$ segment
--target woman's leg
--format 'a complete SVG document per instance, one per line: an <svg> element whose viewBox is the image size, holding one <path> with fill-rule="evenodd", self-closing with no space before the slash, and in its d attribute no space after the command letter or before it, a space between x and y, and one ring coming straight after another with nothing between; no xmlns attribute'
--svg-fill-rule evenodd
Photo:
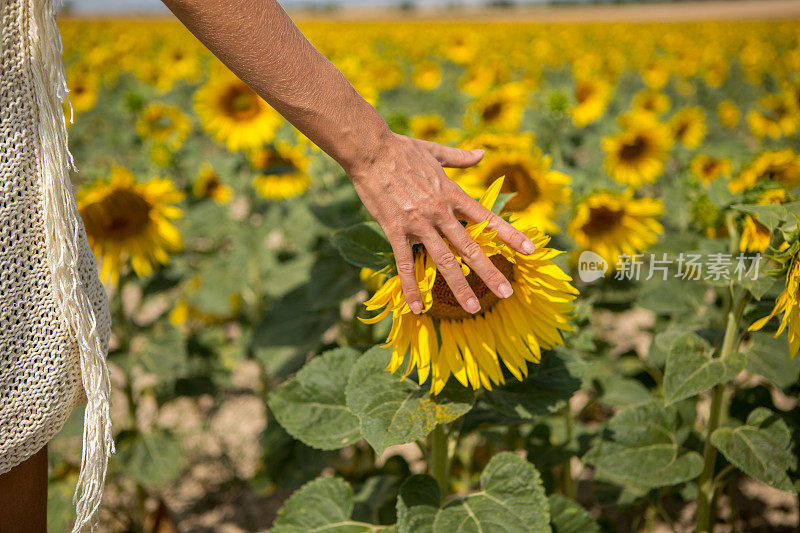
<svg viewBox="0 0 800 533"><path fill-rule="evenodd" d="M0 533L46 533L48 464L47 463L47 446L21 464L0 476Z"/></svg>

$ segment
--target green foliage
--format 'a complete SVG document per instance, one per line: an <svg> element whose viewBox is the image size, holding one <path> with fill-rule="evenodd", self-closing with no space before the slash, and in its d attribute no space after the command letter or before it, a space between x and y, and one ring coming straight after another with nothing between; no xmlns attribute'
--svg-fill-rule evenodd
<svg viewBox="0 0 800 533"><path fill-rule="evenodd" d="M444 533L474 531L521 532L551 532L549 506L538 471L529 463L511 453L499 453L490 460L480 477L481 490L462 498L458 498L441 505L439 491L435 481L428 476L415 476L408 479L401 488L398 500L398 531L402 533L421 532Z"/></svg>
<svg viewBox="0 0 800 533"><path fill-rule="evenodd" d="M491 209L492 212L499 215L503 210L504 206L518 193L499 193L497 198Z"/></svg>
<svg viewBox="0 0 800 533"><path fill-rule="evenodd" d="M571 356L562 351L554 351L544 355L540 364L531 366L529 375L524 381L510 380L506 385L494 388L486 393L485 398L488 404L502 414L510 417L528 419L534 418L538 415L554 412L563 407L565 403L582 384L576 368L569 369L565 361Z"/></svg>
<svg viewBox="0 0 800 533"><path fill-rule="evenodd" d="M785 355L788 349L786 340L782 338L775 339L773 335L760 332L754 332L751 337L752 343L747 350L747 370L768 380L777 387L783 389L797 382L800 372L800 357L789 358Z"/></svg>
<svg viewBox="0 0 800 533"><path fill-rule="evenodd" d="M374 531L378 531L382 529L371 525L354 521L350 519L353 508L353 493L351 488L343 479L327 477L315 480L307 484L294 493L284 505L280 511L271 531L275 533L306 533L310 531L327 532L358 533Z"/></svg>
<svg viewBox="0 0 800 533"><path fill-rule="evenodd" d="M677 431L681 420L677 409L673 407L664 407L658 400L626 408L610 419L609 428L613 438L600 440L583 458L597 468L596 477L622 486L627 496L640 496L653 488L679 484L697 477L702 469L703 461L701 455L692 451L681 453L677 435Z"/></svg>
<svg viewBox="0 0 800 533"><path fill-rule="evenodd" d="M587 511L576 502L558 494L554 494L549 497L549 506L551 517L551 523L554 533L600 533L600 526L594 521Z"/></svg>
<svg viewBox="0 0 800 533"><path fill-rule="evenodd" d="M794 486L786 471L797 469L797 457L792 451L791 432L783 420L768 409L760 407L750 413L745 424L734 428L719 428L711 435L711 441L730 462L748 475L773 487L794 493Z"/></svg>
<svg viewBox="0 0 800 533"><path fill-rule="evenodd" d="M392 264L393 255L391 246L379 225L374 222L363 222L339 231L333 235L332 240L344 259L356 266L378 271Z"/></svg>
<svg viewBox="0 0 800 533"><path fill-rule="evenodd" d="M708 389L717 384L729 381L738 375L745 367L745 356L738 352L733 352L722 358L712 356L711 346L703 339L693 334L688 334L677 339L673 342L668 355L664 377L664 391L665 401L669 404L694 396Z"/></svg>
<svg viewBox="0 0 800 533"><path fill-rule="evenodd" d="M269 404L280 424L296 438L311 446L322 449L338 449L354 443L361 438L358 418L351 413L346 404L343 383L346 383L351 369L359 355L358 351L348 348L341 348L326 352L309 363L293 378L285 382L270 395Z"/></svg>
<svg viewBox="0 0 800 533"><path fill-rule="evenodd" d="M175 479L180 473L182 466L182 449L180 441L171 434L165 431L155 431L146 433L121 434L117 443L117 454L120 459L118 464L130 478L146 487L158 488Z"/></svg>
<svg viewBox="0 0 800 533"><path fill-rule="evenodd" d="M366 352L354 365L348 379L346 393L348 407L358 417L362 435L379 455L389 446L407 443L425 437L439 424L444 424L456 419L471 409L475 397L471 391L451 382L439 395L431 396L428 389L421 387L411 380L387 373L385 369L390 358L391 350L375 346Z"/></svg>
<svg viewBox="0 0 800 533"><path fill-rule="evenodd" d="M758 221L772 230L776 228L780 225L787 222L794 222L794 216L800 209L800 202L790 202L792 203L780 204L758 205L735 205L731 207L736 210L745 213L754 214L758 216Z"/></svg>

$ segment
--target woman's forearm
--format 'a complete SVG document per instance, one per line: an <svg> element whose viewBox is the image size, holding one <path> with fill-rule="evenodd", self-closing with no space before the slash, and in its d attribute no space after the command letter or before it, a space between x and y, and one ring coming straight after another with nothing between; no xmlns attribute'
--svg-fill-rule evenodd
<svg viewBox="0 0 800 533"><path fill-rule="evenodd" d="M380 225L391 243L403 291L410 309L417 314L424 310L415 274L412 244L423 243L460 304L470 313L477 313L481 306L450 247L455 248L499 299L510 296L513 287L483 252L458 220L463 219L475 222L488 221L487 228L520 253L533 253L534 244L525 235L478 203L446 176L442 167L469 167L481 161L482 150L466 151L394 134L376 111L362 99L339 71L310 44L275 0L163 0L182 22L228 67L288 120L343 167L368 211Z"/></svg>
<svg viewBox="0 0 800 533"><path fill-rule="evenodd" d="M229 68L297 128L347 170L369 156L391 132L383 119L355 90L339 71L310 44L276 0L163 0L169 9Z"/></svg>

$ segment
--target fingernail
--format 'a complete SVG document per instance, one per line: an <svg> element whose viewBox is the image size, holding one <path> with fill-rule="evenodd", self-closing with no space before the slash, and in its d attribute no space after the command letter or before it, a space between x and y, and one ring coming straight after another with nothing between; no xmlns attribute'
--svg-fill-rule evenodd
<svg viewBox="0 0 800 533"><path fill-rule="evenodd" d="M468 312L472 313L476 313L480 310L480 306L479 302L476 297L472 297L467 300L466 304L466 308Z"/></svg>
<svg viewBox="0 0 800 533"><path fill-rule="evenodd" d="M409 306L411 310L414 314L420 314L420 313L422 309L421 303L417 301L416 301L409 303Z"/></svg>
<svg viewBox="0 0 800 533"><path fill-rule="evenodd" d="M472 152L473 153L477 155L482 155L486 152L485 151L484 149L473 149Z"/></svg>
<svg viewBox="0 0 800 533"><path fill-rule="evenodd" d="M507 298L511 296L513 294L513 290L510 284L506 283L502 283L498 288L499 292L503 298Z"/></svg>
<svg viewBox="0 0 800 533"><path fill-rule="evenodd" d="M535 250L535 245L529 240L527 240L523 243L522 248L524 253L528 255L533 253Z"/></svg>

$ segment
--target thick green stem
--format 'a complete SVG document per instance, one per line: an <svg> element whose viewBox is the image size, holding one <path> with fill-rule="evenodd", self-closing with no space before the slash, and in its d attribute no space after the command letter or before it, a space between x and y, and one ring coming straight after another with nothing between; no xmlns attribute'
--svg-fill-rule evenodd
<svg viewBox="0 0 800 533"><path fill-rule="evenodd" d="M443 426L439 424L430 435L429 440L428 466L429 474L437 481L443 498L447 495L448 489L448 473L449 469L447 437Z"/></svg>
<svg viewBox="0 0 800 533"><path fill-rule="evenodd" d="M712 519L713 513L711 507L713 492L712 478L716 456L716 449L710 442L711 435L717 428L719 423L724 385L720 384L713 388L706 440L704 447L704 467L698 479L698 497L697 532L710 532L712 527Z"/></svg>
<svg viewBox="0 0 800 533"><path fill-rule="evenodd" d="M723 400L726 384L722 383L715 386L713 390L703 454L704 460L704 467L698 479L698 497L697 532L708 532L712 531L715 514L713 507L714 489L713 476L717 450L711 443L711 435L719 427L723 406ZM726 317L726 329L719 357L724 359L731 354L736 347L736 342L738 338L738 326L746 305L749 300L749 293L745 292L734 306L733 289L731 285L730 305Z"/></svg>
<svg viewBox="0 0 800 533"><path fill-rule="evenodd" d="M563 462L561 467L562 489L564 495L571 499L575 499L575 487L571 472L571 458L568 458ZM567 404L563 409L563 413L565 418L566 432L566 446L569 447L573 438L574 422L568 402Z"/></svg>

